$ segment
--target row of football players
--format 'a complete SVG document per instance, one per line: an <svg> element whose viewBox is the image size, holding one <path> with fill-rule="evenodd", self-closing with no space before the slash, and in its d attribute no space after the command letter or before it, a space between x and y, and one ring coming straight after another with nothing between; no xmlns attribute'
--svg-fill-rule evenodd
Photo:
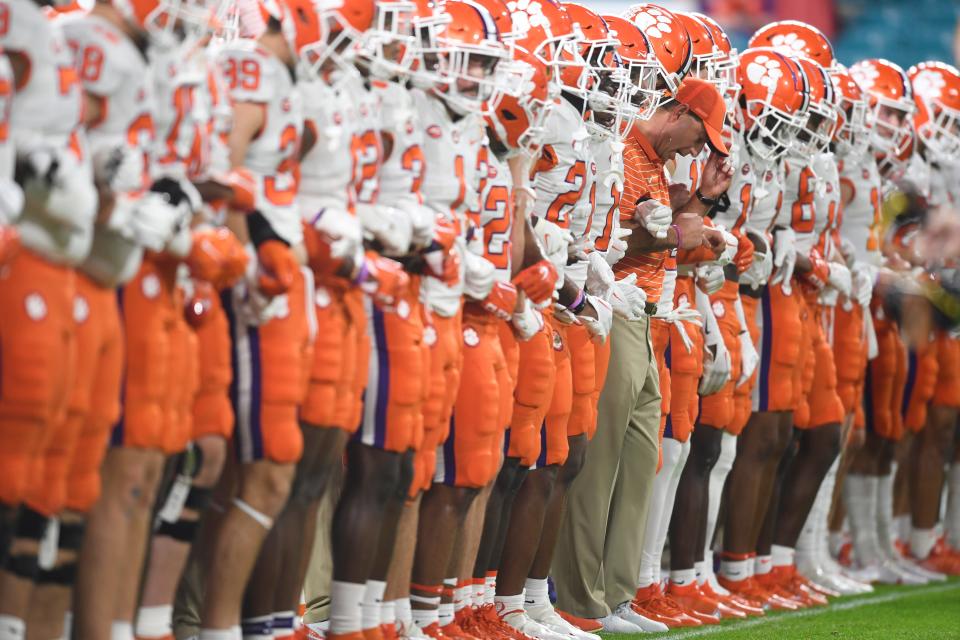
<svg viewBox="0 0 960 640"><path fill-rule="evenodd" d="M44 403L29 397L33 442L16 431L20 467L41 464L48 480L36 498L15 485L9 505L24 503L8 565L24 609L29 603L31 578L63 595L79 545L78 523L96 500L103 437L115 420L119 365L124 362L123 415L106 460L105 493L91 515L81 562L77 627L132 621L140 567L163 458L195 442L160 511L139 623L145 637L168 625L171 594L220 470L235 411L239 484L215 502L225 514L207 529L210 559L202 616L208 634L236 623L247 576L255 572L244 611L249 635L286 627L301 581L298 545L312 506L328 486L350 433L348 478L335 523L334 635L377 627L377 607L359 619L359 602L381 600L392 556L405 594L413 553L417 622L433 632L441 579L476 573L472 560L452 572L454 536L482 529L460 526L472 501L476 521L483 518L475 494L498 474L503 424L511 424L507 459L485 521L502 540L511 489L537 460L554 475L568 454L567 435L582 448L602 379L567 373L555 353L587 354L609 325L610 303L626 317L650 310L633 282L613 284L601 252L577 247L585 294L574 284L558 293L581 320L534 309L548 300L567 265L569 238L558 227L615 239L616 141L629 119L652 116L658 88L642 81L659 73L661 90L687 71L625 22L611 38L604 23L582 7L554 8L549 26L514 31L511 12L450 3L440 15L428 7L386 3L315 10L314 5L270 6L237 17L252 37L217 48L232 100L232 119L203 39L178 44L186 16L156 7L98 5L91 13L62 19L86 94L88 128L103 213L89 254L53 260L77 265L77 304L62 292L69 269L58 269L49 283L78 324L55 314L53 295L36 287L11 293L27 331L56 316L46 349L62 356L76 340L80 372L43 370ZM28 139L16 149L28 204L18 225L24 246L7 271L12 277L35 248L48 268L52 251L33 240L28 212L45 222L63 206L83 247L74 183L59 144ZM778 132L763 117L747 116L757 148L781 141L768 160L789 150L783 139L805 126L804 88L792 86L793 121ZM189 231L201 197L246 214L226 221L236 235L215 226ZM61 556L39 570L35 547L49 531L48 519L68 508L60 528ZM549 139L529 198L525 166L509 166L508 151L532 151ZM610 203L586 185L606 156L612 165ZM131 70L122 49L149 34L151 61ZM507 622L540 636L553 632L529 620L520 608L500 611ZM13 64L53 58L13 41L4 45ZM514 198L522 221L528 208L557 224L512 225L508 204ZM603 54L615 46L628 62L632 83L620 79ZM740 64L740 82L764 97L763 70L750 77L750 58ZM506 93L488 121L489 148L483 146L482 104L499 91ZM512 544L542 546L539 526L505 534ZM417 502L401 507L409 483L411 496L425 490L423 527L416 531ZM124 137L145 146L153 165L145 183L142 155L125 150ZM670 214L646 210L645 225L654 232L670 223ZM544 594L538 617L563 633L573 631L550 615ZM544 584L553 548L546 548L542 576L527 584L528 594ZM112 288L137 273L121 296L122 314L116 312ZM116 515L136 495L134 527ZM564 100L552 104L558 86L546 80L551 69L565 88ZM178 311L188 293L194 334ZM13 138L22 130L16 112L26 91L14 96ZM198 280L227 291L221 300L197 287ZM591 134L602 148L594 157L581 155ZM148 140L144 116L153 117L159 143ZM450 604L442 621L449 634L457 630ZM637 14L676 19L663 10L648 7ZM177 280L178 263L186 263L193 279ZM350 552L359 547L381 551L364 559ZM249 240L256 250L246 257L236 239ZM589 38L574 42L571 18ZM733 88L725 71L716 72L719 87ZM453 179L425 168L453 166ZM294 86L291 66L311 80ZM27 2L13 16L40 14ZM435 90L409 91L397 78ZM658 308L659 315L682 322L683 315ZM173 106L143 109L151 90L158 105ZM700 281L724 283L704 268ZM790 264L791 252L781 248L780 263ZM397 518L404 524L394 552ZM139 246L153 250L141 263ZM84 574L98 586L84 590Z"/></svg>

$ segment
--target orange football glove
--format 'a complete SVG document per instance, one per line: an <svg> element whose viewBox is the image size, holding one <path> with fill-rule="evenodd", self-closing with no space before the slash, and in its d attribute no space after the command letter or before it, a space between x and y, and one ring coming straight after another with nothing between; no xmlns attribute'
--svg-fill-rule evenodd
<svg viewBox="0 0 960 640"><path fill-rule="evenodd" d="M738 245L737 252L734 257L734 263L736 266L738 274L744 273L752 265L754 256L755 248L753 243L746 234L736 230L733 234L737 237Z"/></svg>
<svg viewBox="0 0 960 640"><path fill-rule="evenodd" d="M366 252L365 261L360 273L356 280L360 287L379 303L388 306L393 306L409 287L410 283L409 276L404 270L400 263L373 252Z"/></svg>
<svg viewBox="0 0 960 640"><path fill-rule="evenodd" d="M188 324L194 328L199 328L209 320L211 316L211 311L213 304L213 297L217 295L216 291L212 285L208 282L199 280L194 280L194 293L185 305L185 318Z"/></svg>
<svg viewBox="0 0 960 640"><path fill-rule="evenodd" d="M292 285L299 268L299 264L290 248L280 240L266 240L257 249L257 253L259 265L257 280L258 287L265 295L274 296L286 293Z"/></svg>
<svg viewBox="0 0 960 640"><path fill-rule="evenodd" d="M312 225L304 221L303 225L304 243L308 258L308 266L321 278L336 275L344 260L332 257L330 244L324 234Z"/></svg>
<svg viewBox="0 0 960 640"><path fill-rule="evenodd" d="M510 282L495 281L493 287L488 295L482 303L483 308L496 316L502 320L507 321L511 320L515 309L518 295L517 288Z"/></svg>
<svg viewBox="0 0 960 640"><path fill-rule="evenodd" d="M221 227L217 228L198 229L193 231L191 249L185 260L194 278L208 282L220 289L230 286L244 274L248 260L246 252L234 234L228 229Z"/></svg>
<svg viewBox="0 0 960 640"><path fill-rule="evenodd" d="M444 249L450 249L453 245L459 233L456 223L452 221L441 213L436 215L434 228L433 243L435 243Z"/></svg>
<svg viewBox="0 0 960 640"><path fill-rule="evenodd" d="M513 278L512 282L518 289L522 290L535 305L543 304L552 298L559 275L555 266L548 260L544 259L521 271Z"/></svg>
<svg viewBox="0 0 960 640"><path fill-rule="evenodd" d="M0 225L0 267L9 264L16 256L20 248L20 237L17 228L13 226Z"/></svg>
<svg viewBox="0 0 960 640"><path fill-rule="evenodd" d="M823 287L829 278L829 265L823 258L819 251L815 247L809 251L808 258L811 264L811 270L803 275L804 280L819 289Z"/></svg>
<svg viewBox="0 0 960 640"><path fill-rule="evenodd" d="M237 167L229 171L226 175L226 185L232 189L232 196L229 201L230 206L235 209L247 212L252 211L256 208L256 179L252 173L245 167Z"/></svg>

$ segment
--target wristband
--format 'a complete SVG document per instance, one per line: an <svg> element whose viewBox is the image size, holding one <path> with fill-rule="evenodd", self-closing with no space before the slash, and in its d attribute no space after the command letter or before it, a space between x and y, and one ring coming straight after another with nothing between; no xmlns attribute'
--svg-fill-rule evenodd
<svg viewBox="0 0 960 640"><path fill-rule="evenodd" d="M669 226L674 230L677 237L677 246L679 247L682 243L682 233L680 228L678 224L674 223Z"/></svg>
<svg viewBox="0 0 960 640"><path fill-rule="evenodd" d="M361 265L359 270L353 280L354 285L360 285L366 282L369 277L369 270L366 259L364 260Z"/></svg>
<svg viewBox="0 0 960 640"><path fill-rule="evenodd" d="M569 308L575 315L579 314L585 306L586 302L586 297L583 291L584 290L580 290L577 296L574 301Z"/></svg>
<svg viewBox="0 0 960 640"><path fill-rule="evenodd" d="M717 199L712 199L704 196L698 187L695 191L695 195L700 202L709 207L713 207L717 205L718 201Z"/></svg>

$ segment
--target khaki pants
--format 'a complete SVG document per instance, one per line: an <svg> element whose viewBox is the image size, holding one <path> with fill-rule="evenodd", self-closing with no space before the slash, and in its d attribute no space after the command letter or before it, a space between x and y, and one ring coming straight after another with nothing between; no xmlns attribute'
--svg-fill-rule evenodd
<svg viewBox="0 0 960 640"><path fill-rule="evenodd" d="M611 337L611 355L606 383L599 399L597 433L587 449L584 466L569 490L565 517L562 523L552 571L558 594L558 608L583 617L596 618L607 616L620 604L633 599L637 587L644 526L658 459L658 436L661 400L657 368L651 343L649 317L630 322L615 316Z"/></svg>

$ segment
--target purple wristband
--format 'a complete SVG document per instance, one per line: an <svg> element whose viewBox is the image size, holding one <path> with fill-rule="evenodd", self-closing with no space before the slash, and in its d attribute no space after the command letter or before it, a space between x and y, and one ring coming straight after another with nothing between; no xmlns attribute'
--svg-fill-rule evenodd
<svg viewBox="0 0 960 640"><path fill-rule="evenodd" d="M682 238L682 233L679 226L675 223L669 226L675 231L677 238L677 247L679 248L681 244Z"/></svg>
<svg viewBox="0 0 960 640"><path fill-rule="evenodd" d="M360 265L360 269L356 276L354 277L353 282L356 285L360 285L366 282L369 276L369 271L366 260Z"/></svg>

